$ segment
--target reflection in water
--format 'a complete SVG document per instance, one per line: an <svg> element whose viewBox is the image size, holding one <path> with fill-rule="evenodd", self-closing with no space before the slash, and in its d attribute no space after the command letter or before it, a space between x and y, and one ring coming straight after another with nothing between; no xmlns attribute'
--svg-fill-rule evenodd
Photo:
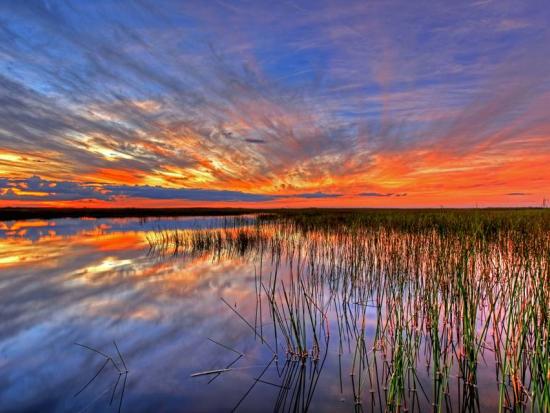
<svg viewBox="0 0 550 413"><path fill-rule="evenodd" d="M247 219L204 218L157 220L120 219L32 221L3 223L0 229L0 370L0 405L3 411L117 411L122 405L122 411L255 411L269 409L280 411L493 411L498 407L540 409L548 400L548 260L548 233L519 237L503 232L491 239L426 231L416 232L362 228L331 230L304 229L290 222Z"/></svg>
<svg viewBox="0 0 550 413"><path fill-rule="evenodd" d="M117 353L118 364L114 358L98 350L86 345L78 343L74 344L99 355L105 360L99 369L83 387L74 394L74 398L79 395L94 382L109 363L115 368L118 373L117 379L112 387L112 391L108 406L112 406L116 395L119 399L118 406L118 412L121 411L124 398L124 392L126 387L127 377L129 372L121 353L115 341L113 343ZM117 390L121 381L122 379L120 394L117 394ZM109 389L108 387L105 391L106 393Z"/></svg>
<svg viewBox="0 0 550 413"><path fill-rule="evenodd" d="M236 301L246 301L252 266L237 258L215 263L203 258L157 260L148 255L147 230L138 231L139 220L128 220L128 231L91 227L89 221L82 221L82 231L78 231L77 220L65 220L70 231L65 235L44 233L40 238L4 235L0 239L0 371L0 405L3 411L104 411L108 396L95 400L111 382L112 367L108 366L86 390L76 398L71 397L83 384L86 373L98 371L103 361L75 348L74 342L84 343L108 354L115 339L132 371L128 378L123 411L186 410L184 406L200 406L195 411L207 411L224 404L205 397L205 391L196 391L203 386L189 380L190 374L201 366L200 359L226 363L225 354L210 354L216 347L205 345L206 337L216 330L221 341L236 341L243 332L237 325L233 330L219 300L220 296L232 297ZM183 219L181 225L212 225L201 221ZM219 380L223 387L230 389L238 387L239 381L229 383ZM108 220L97 220L97 224L113 226ZM166 225L178 224L179 220L171 220ZM245 340L242 345L246 348L251 344ZM198 348L198 359L193 356Z"/></svg>

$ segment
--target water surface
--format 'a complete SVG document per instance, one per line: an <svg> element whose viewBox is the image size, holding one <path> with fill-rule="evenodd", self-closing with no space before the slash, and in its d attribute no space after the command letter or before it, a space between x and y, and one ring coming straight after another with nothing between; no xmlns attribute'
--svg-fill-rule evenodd
<svg viewBox="0 0 550 413"><path fill-rule="evenodd" d="M309 236L307 243L298 232L281 233L271 228L271 239L286 238L284 249L277 252L276 242L243 245L242 239L234 250L210 244L201 248L174 247L171 240L152 250L168 234L203 234L228 226L228 219L221 217L171 219L83 219L35 220L0 223L0 404L2 412L149 411L278 411L383 411L390 408L413 411L431 410L439 393L441 410L495 410L499 397L494 351L488 338L484 340L475 377L475 391L463 382L459 361L450 362L442 392L434 382L434 362L457 353L454 347L436 358L423 330L424 320L413 320L420 290L408 281L403 292L382 288L384 277L400 278L400 268L409 268L405 262L394 267L374 262L358 263L353 253L335 237ZM300 320L306 355L302 358L293 352L297 339L285 337L278 321L292 330L291 309L302 311ZM382 242L389 244L387 255L407 250L410 238L387 234L372 243L366 238L364 249ZM230 224L231 232L253 224L254 216ZM280 315L277 319L268 294L275 285ZM389 395L399 376L405 379L404 391ZM484 330L483 304L475 321L476 331ZM398 357L402 356L406 372L399 372ZM415 267L429 273L429 262ZM360 272L363 287L353 287ZM226 369L219 374L200 374L218 369ZM418 334L416 340L400 340ZM440 329L443 348L445 330Z"/></svg>

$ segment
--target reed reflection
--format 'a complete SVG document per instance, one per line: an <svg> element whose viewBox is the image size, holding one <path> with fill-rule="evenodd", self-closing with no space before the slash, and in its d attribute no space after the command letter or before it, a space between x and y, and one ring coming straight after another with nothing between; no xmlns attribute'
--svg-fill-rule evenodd
<svg viewBox="0 0 550 413"><path fill-rule="evenodd" d="M237 338L242 332L237 329L225 332L223 327L228 317L220 313L219 295L232 295L238 300L247 300L249 265L238 259L214 263L205 258L193 257L186 259L154 259L147 253L150 228L145 224L140 232L135 229L140 223L133 220L117 229L96 221L97 227L90 227L88 222L72 220L65 227L70 228L69 235L43 233L38 239L19 234L0 236L0 316L0 366L3 373L0 379L0 403L3 411L67 411L116 409L118 403L109 403L106 387L112 386L108 365L79 397L72 397L100 367L103 361L92 358L74 346L75 342L84 343L106 354L111 353L113 340L117 342L132 369L125 391L123 411L149 411L161 404L169 410L201 402L206 410L217 403L200 401L201 394L192 390L195 385L185 379L196 366L190 350L202 347L204 337L199 328L223 331L221 341ZM195 219L192 224L188 219L183 225L212 225Z"/></svg>
<svg viewBox="0 0 550 413"><path fill-rule="evenodd" d="M160 233L148 239L152 250L173 254L209 254L218 260L237 255L255 263L255 308L253 313L234 308L221 298L277 360L293 361L302 366L319 361L321 355L336 350L340 371L324 373L339 382L342 398L351 391L355 410L382 411L480 411L484 408L525 409L543 409L548 405L548 322L550 241L544 222L533 225L527 235L524 225L496 228L492 233L449 223L444 227L429 226L422 228L376 226L356 222L351 225L306 227L296 219L263 218L254 226L207 231ZM313 396L308 395L303 403L291 398L289 411L307 411ZM336 337L337 345L328 346L330 336ZM280 381L272 384L282 389L289 387ZM265 328L266 318L274 331ZM252 383L262 382L257 376Z"/></svg>
<svg viewBox="0 0 550 413"><path fill-rule="evenodd" d="M549 375L550 230L546 216L515 216L499 221L482 215L469 221L453 215L409 217L335 215L319 218L288 214L196 222L171 220L164 223L129 221L75 220L27 225L49 232L21 233L24 225L10 223L0 241L0 312L3 320L0 331L0 403L6 411L70 411L87 410L158 411L255 411L268 405L275 411L492 411L496 409L542 411L549 405ZM122 371L76 347L74 342L86 345L112 357L115 341L131 372L124 383L124 401L117 405L120 386L113 392L113 382ZM103 369L78 397L73 397L99 369Z"/></svg>

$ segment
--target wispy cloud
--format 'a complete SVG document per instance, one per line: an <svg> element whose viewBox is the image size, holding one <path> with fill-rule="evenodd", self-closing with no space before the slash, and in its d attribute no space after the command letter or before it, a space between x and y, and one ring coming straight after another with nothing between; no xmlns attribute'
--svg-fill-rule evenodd
<svg viewBox="0 0 550 413"><path fill-rule="evenodd" d="M55 181L77 183L93 192L80 194L75 186L75 197L94 195L92 182L124 192L128 196L155 196L161 199L183 196L205 199L242 194L304 194L293 197L314 203L323 199L342 200L359 192L361 198L388 198L423 192L444 198L470 181L484 186L485 192L505 194L509 189L486 180L487 170L531 191L520 164L534 158L543 166L542 154L550 152L550 123L545 109L550 103L549 10L529 2L437 5L432 2L351 2L344 7L337 3L233 3L212 5L191 1L184 4L143 1L129 5L108 3L14 2L0 3L0 175L24 179L36 174ZM550 187L548 177L533 167L528 178L539 187ZM70 200L69 189L58 197Z"/></svg>

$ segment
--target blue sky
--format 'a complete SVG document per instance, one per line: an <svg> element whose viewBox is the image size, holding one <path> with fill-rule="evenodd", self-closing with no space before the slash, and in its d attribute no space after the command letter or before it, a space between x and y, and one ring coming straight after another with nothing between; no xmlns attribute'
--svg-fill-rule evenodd
<svg viewBox="0 0 550 413"><path fill-rule="evenodd" d="M544 167L550 159L548 105L550 101L550 64L549 35L550 7L542 1L409 2L405 1L371 2L270 2L254 1L142 2L109 2L3 1L0 6L0 177L8 181L0 189L0 203L60 201L60 193L25 190L21 183L34 177L75 188L71 201L104 202L115 200L142 205L144 199L185 203L197 201L193 191L227 191L228 196L215 201L284 203L291 205L365 205L365 199L405 206L483 202L490 204L535 204L550 190ZM408 194L402 197L361 196L365 194ZM93 197L94 187L110 193ZM509 197L509 193L531 194L523 198Z"/></svg>

